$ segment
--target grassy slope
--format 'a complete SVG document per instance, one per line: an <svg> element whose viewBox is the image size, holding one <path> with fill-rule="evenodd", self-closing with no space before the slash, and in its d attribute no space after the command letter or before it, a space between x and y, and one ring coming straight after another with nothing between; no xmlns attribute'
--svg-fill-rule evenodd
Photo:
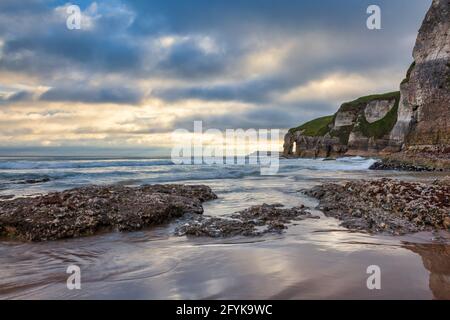
<svg viewBox="0 0 450 320"><path fill-rule="evenodd" d="M391 131L397 120L397 115L400 98L400 91L383 94L365 96L350 102L344 103L338 111L357 111L371 101L376 100L385 100L396 99L395 105L384 118L373 123L368 123L364 116L365 115L360 116L357 125L357 129L361 131L364 136L371 137L380 138L382 137ZM339 137L340 142L344 145L348 143L349 136L354 127L350 126L342 127L338 130L330 131L329 125L334 122L335 115L320 118L313 120L295 128L290 129L289 132L303 131L304 136L323 136L330 132L332 137Z"/></svg>
<svg viewBox="0 0 450 320"><path fill-rule="evenodd" d="M372 95L361 97L353 101L344 103L339 110L340 111L352 111L356 109L358 109L362 106L365 105L371 101L376 100L386 100L395 99L399 98L400 94L400 92L396 91L397 92L393 92L382 94Z"/></svg>
<svg viewBox="0 0 450 320"><path fill-rule="evenodd" d="M400 92L395 96L396 102L393 108L388 112L384 118L370 124L363 115L357 124L357 128L364 136L369 137L373 137L377 139L381 138L390 132L396 124L398 115L398 110L400 98Z"/></svg>
<svg viewBox="0 0 450 320"><path fill-rule="evenodd" d="M303 134L307 136L323 136L330 131L328 126L332 123L334 119L334 115L330 115L332 116L328 116L316 119L306 123L296 128L293 128L289 130L290 132L303 131L304 131Z"/></svg>

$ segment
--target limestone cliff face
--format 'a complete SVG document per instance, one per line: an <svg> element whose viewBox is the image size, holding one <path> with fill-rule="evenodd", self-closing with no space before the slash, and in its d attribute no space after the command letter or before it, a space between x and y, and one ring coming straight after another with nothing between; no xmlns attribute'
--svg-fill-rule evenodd
<svg viewBox="0 0 450 320"><path fill-rule="evenodd" d="M445 157L450 151L450 6L450 0L434 0L420 29L413 53L414 61L407 73L406 79L400 84L400 93L392 93L383 95L364 97L342 105L335 115L314 120L289 131L285 138L284 149L285 156L315 157L323 157L347 155L384 155L403 151L410 154L427 152L438 153Z"/></svg>
<svg viewBox="0 0 450 320"><path fill-rule="evenodd" d="M297 128L291 129L285 137L284 148L284 154L288 156L309 157L325 157L347 155L366 155L377 154L389 145L389 134L396 122L397 113L400 96L399 92L388 93L388 94L363 97L342 105L335 115L314 120Z"/></svg>
<svg viewBox="0 0 450 320"><path fill-rule="evenodd" d="M398 121L391 134L392 145L401 148L412 149L440 145L450 145L450 10L450 0L434 0L420 30L413 53L414 63L408 72L407 77L401 85L401 99L398 116Z"/></svg>

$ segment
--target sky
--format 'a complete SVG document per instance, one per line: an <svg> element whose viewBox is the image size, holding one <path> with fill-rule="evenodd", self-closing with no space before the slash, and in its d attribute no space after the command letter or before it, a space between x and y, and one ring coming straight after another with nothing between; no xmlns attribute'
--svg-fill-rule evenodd
<svg viewBox="0 0 450 320"><path fill-rule="evenodd" d="M194 121L203 121L204 128L229 129L287 129L318 117L333 114L343 102L365 95L398 90L399 85L412 61L412 54L417 32L432 0L319 0L315 1L285 0L152 0L66 1L44 0L0 0L0 154L22 154L29 150L66 154L104 150L145 150L159 154L173 145L172 131L183 128L192 130ZM381 8L382 30L369 30L366 26L368 6L373 4ZM82 15L80 29L67 29L67 7L71 5L79 5Z"/></svg>

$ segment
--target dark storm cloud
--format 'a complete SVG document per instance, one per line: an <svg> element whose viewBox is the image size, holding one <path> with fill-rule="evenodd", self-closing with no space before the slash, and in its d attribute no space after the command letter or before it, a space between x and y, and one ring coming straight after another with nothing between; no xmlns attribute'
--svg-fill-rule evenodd
<svg viewBox="0 0 450 320"><path fill-rule="evenodd" d="M222 35L229 39L239 39L250 33L270 31L297 32L302 29L317 30L334 30L339 29L345 32L354 32L359 29L364 29L367 16L366 11L367 7L374 4L382 6L384 19L383 23L384 27L394 33L410 31L417 26L413 19L418 17L422 19L432 0L347 0L343 1L329 0L314 1L296 0L246 0L240 1L206 0L185 1L175 0L144 1L136 0L127 0L127 4L140 13L135 20L131 28L137 34L157 34L162 32L177 33L200 33L207 32ZM412 19L402 19L402 17L411 17Z"/></svg>
<svg viewBox="0 0 450 320"><path fill-rule="evenodd" d="M198 78L207 77L212 75L219 76L225 72L230 63L227 55L220 53L206 51L202 48L194 41L185 41L181 43L174 45L169 51L168 55L158 64L157 68L163 73L177 77L186 78Z"/></svg>
<svg viewBox="0 0 450 320"><path fill-rule="evenodd" d="M75 72L79 68L85 69L90 68L91 71L100 70L105 72L126 71L137 69L140 65L140 55L136 47L131 43L127 41L120 41L111 37L99 37L97 34L88 32L78 33L71 33L68 29L61 28L60 32L48 34L28 35L17 39L13 39L6 41L3 50L4 57L0 61L1 68L18 71L42 60L48 60L43 64L46 69L40 69L40 71L51 71L56 72L61 71L60 67L64 66L64 71L71 66Z"/></svg>
<svg viewBox="0 0 450 320"><path fill-rule="evenodd" d="M5 33L2 54L0 58L0 69L38 75L59 77L65 73L84 71L89 73L100 72L105 74L118 72L129 73L135 72L142 67L143 52L139 43L132 38L126 36L124 31L132 19L128 11L106 12L100 17L93 17L95 28L85 24L83 31L66 29L65 11L62 7L57 13L54 8L44 6L49 1L31 1L39 10L22 12L19 8L26 8L29 0L22 2L22 6L15 5L13 12L4 11L0 13L5 19L6 23L0 23L0 36Z"/></svg>
<svg viewBox="0 0 450 320"><path fill-rule="evenodd" d="M222 1L213 1L202 10L202 1L196 2L191 8L194 15L203 14L206 18L200 21L192 17L183 17L177 15L177 8L173 14L179 18L174 20L172 29L177 31L188 30L195 33L204 28L212 32L217 32L238 54L234 56L234 62L238 61L251 50L245 44L254 35L276 41L290 41L296 44L291 53L287 56L277 71L254 80L243 79L232 81L228 84L210 85L203 84L169 88L162 90L154 90L152 94L168 101L180 101L186 99L237 101L257 103L277 103L272 98L277 94L334 72L369 74L383 69L392 70L406 69L411 62L411 52L416 32L428 3L408 2L409 6L404 7L405 1L398 0L389 2L378 1L382 8L383 30L375 31L368 30L365 25L367 1L313 2L295 1L282 1L275 4L271 1L262 1L261 6L252 13L250 8L255 9L252 1L245 1L237 6L242 12L234 6L225 7ZM190 76L195 78L197 72L202 76L202 68L191 68ZM402 21L398 20L398 14L417 18ZM170 1L163 6L167 10L175 5ZM235 23L231 26L226 25L228 16ZM237 33L230 30L237 26L241 28ZM239 19L240 15L249 16L245 19ZM222 18L214 17L219 11ZM226 75L226 68L221 76Z"/></svg>
<svg viewBox="0 0 450 320"><path fill-rule="evenodd" d="M105 87L97 88L90 86L92 87L68 87L52 88L41 95L39 99L41 101L49 101L53 102L58 101L93 103L104 103L127 104L139 104L145 95L138 90L124 87L113 87L107 88Z"/></svg>
<svg viewBox="0 0 450 320"><path fill-rule="evenodd" d="M261 104L261 103L272 104L277 102L277 95L299 86L304 85L313 80L320 79L330 74L335 73L349 74L353 73L367 75L377 72L381 69L390 69L394 70L403 69L399 66L404 65L405 70L411 62L406 53L410 51L409 45L402 48L397 44L398 49L405 49L392 52L392 46L396 45L393 41L387 43L384 39L375 37L371 38L372 44L376 49L371 46L363 46L355 48L348 47L347 43L352 42L349 36L336 35L333 40L329 38L321 39L315 39L317 48L307 42L298 44L291 54L286 57L283 65L273 73L250 80L235 80L228 84L208 85L201 84L197 85L188 84L183 87L174 87L157 90L153 90L153 95L169 102L180 101L187 99L196 99L208 101L238 101ZM192 69L191 78L200 70Z"/></svg>
<svg viewBox="0 0 450 320"><path fill-rule="evenodd" d="M227 85L206 86L192 87L177 89L169 89L152 92L154 95L168 101L177 101L187 99L197 99L211 101L233 101L256 102L263 102L268 100L270 93L281 88L285 88L290 86L290 83L277 79L260 79L262 80L257 80Z"/></svg>
<svg viewBox="0 0 450 320"><path fill-rule="evenodd" d="M30 101L33 99L34 95L33 93L25 90L21 91L19 91L11 94L6 97L0 97L0 105L3 104L13 104L19 102L26 101Z"/></svg>
<svg viewBox="0 0 450 320"><path fill-rule="evenodd" d="M337 1L263 0L253 1L249 0L233 3L217 0L202 0L189 2L169 1L127 1L131 6L142 12L135 20L131 28L134 32L142 34L154 34L159 32L187 34L208 33L225 43L228 51L220 60L214 55L207 57L200 52L192 50L177 51L173 58L166 61L162 66L181 77L188 77L192 79L207 78L213 75L226 78L231 68L240 68L239 63L252 49L252 40L282 41L292 41L297 43L296 47L280 68L273 75L265 75L263 79L251 80L244 79L214 86L202 84L171 88L154 92L158 97L171 101L194 98L208 100L238 100L258 103L270 97L275 93L295 87L334 71L349 72L367 72L384 68L407 68L410 61L413 38L430 1L373 1L357 0ZM373 3L382 7L383 30L369 31L366 27L366 8ZM399 20L399 15L412 18ZM403 41L409 36L412 41Z"/></svg>
<svg viewBox="0 0 450 320"><path fill-rule="evenodd" d="M43 1L39 0L27 0L23 1L11 0L2 0L0 3L0 12L11 14L20 14L41 13L45 12L45 6L43 6Z"/></svg>
<svg viewBox="0 0 450 320"><path fill-rule="evenodd" d="M26 91L19 91L10 96L7 100L10 102L16 102L20 101L31 100L33 97L33 93Z"/></svg>
<svg viewBox="0 0 450 320"><path fill-rule="evenodd" d="M255 108L247 111L231 113L222 115L208 115L198 114L175 121L172 126L176 129L182 129L193 130L194 121L203 121L203 129L210 129L212 128L221 130L232 129L265 129L288 128L293 127L304 121L324 115L329 115L334 113L336 108L334 105L314 102L307 102L300 105L294 105L271 107L265 107ZM302 109L306 111L298 112Z"/></svg>
<svg viewBox="0 0 450 320"><path fill-rule="evenodd" d="M3 43L0 55L0 69L41 77L42 85L53 87L39 99L46 101L137 103L143 98L142 93L132 89L140 79L167 78L178 80L177 85L160 89L156 83L152 89L154 95L168 101L199 99L210 101L242 101L279 107L281 103L276 100L275 95L333 72L368 74L372 70L407 68L416 32L431 0L348 0L344 1L264 0L227 1L221 0L198 0L194 1L166 0L139 1L135 0L98 1L98 10L92 14L93 27L79 31L67 30L64 18L55 13L55 7L65 5L67 1L27 0L23 1L1 0L0 5L0 39ZM236 71L244 67L249 54L286 42L293 43L293 48L277 69L261 76L251 77L244 74L235 75ZM242 122L266 124L264 114L271 115L274 123L289 122L289 116L276 122L276 107L257 114L246 113L236 117L222 118L228 122ZM366 27L366 10L369 4L379 4L382 9L382 31L369 31ZM93 88L83 88L83 84L94 76L101 79L112 74L127 86L112 88L107 84ZM178 36L183 39L166 48L156 46L158 37L167 36ZM217 50L208 50L201 46L201 40L210 36ZM77 74L72 85L60 86L59 80L70 78L70 74ZM86 11L92 1L72 1ZM311 106L299 103L298 111Z"/></svg>

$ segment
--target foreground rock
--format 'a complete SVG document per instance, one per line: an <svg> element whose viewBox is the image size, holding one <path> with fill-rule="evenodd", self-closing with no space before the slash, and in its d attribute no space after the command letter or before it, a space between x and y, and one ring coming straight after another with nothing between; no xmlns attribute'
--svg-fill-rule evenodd
<svg viewBox="0 0 450 320"><path fill-rule="evenodd" d="M104 229L109 230L130 231L164 223L174 218L180 217L186 213L203 214L202 202L218 198L208 186L161 185L154 185L134 188L119 186L93 186L40 196L35 198L21 198L13 200L0 202L0 236L15 239L33 241L53 240L91 235Z"/></svg>
<svg viewBox="0 0 450 320"><path fill-rule="evenodd" d="M450 171L450 146L428 146L424 147L410 148L407 150L397 153L392 154L386 157L380 162L374 165L371 169L380 170L391 170L414 171Z"/></svg>
<svg viewBox="0 0 450 320"><path fill-rule="evenodd" d="M195 218L176 230L176 234L180 236L214 237L253 236L259 236L268 233L281 233L287 226L290 223L310 218L316 219L320 218L313 215L303 206L289 209L283 208L283 205L272 205L264 204L262 205L254 206L226 217L222 218L199 216Z"/></svg>
<svg viewBox="0 0 450 320"><path fill-rule="evenodd" d="M373 170L384 170L388 171L392 170L399 171L422 172L427 172L438 171L440 170L433 167L418 165L417 165L392 159L386 159L382 160L375 163L368 169Z"/></svg>
<svg viewBox="0 0 450 320"><path fill-rule="evenodd" d="M387 232L394 235L450 228L450 179L446 179L429 184L405 182L387 179L372 181L354 181L341 185L332 183L319 186L305 192L307 194L320 200L319 208L327 215L343 221L342 226L354 230L362 230L374 233Z"/></svg>

